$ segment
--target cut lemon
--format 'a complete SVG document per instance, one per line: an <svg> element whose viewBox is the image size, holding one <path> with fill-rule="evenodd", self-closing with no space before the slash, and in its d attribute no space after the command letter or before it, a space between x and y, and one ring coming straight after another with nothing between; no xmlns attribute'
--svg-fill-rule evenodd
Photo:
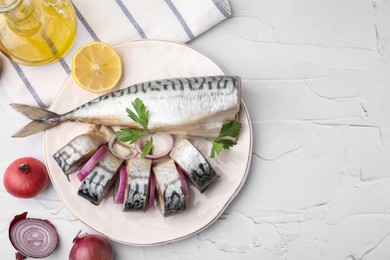
<svg viewBox="0 0 390 260"><path fill-rule="evenodd" d="M74 53L72 60L72 75L77 84L81 87L89 91L97 93L107 91L113 89L117 84L121 78L122 74L122 63L120 57L110 45L100 42L93 42L82 46Z"/></svg>

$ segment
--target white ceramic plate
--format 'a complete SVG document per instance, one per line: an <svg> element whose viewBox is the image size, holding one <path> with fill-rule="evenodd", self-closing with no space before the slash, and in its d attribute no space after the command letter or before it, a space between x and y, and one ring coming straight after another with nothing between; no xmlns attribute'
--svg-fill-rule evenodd
<svg viewBox="0 0 390 260"><path fill-rule="evenodd" d="M67 122L46 131L44 135L45 158L50 177L57 192L64 203L75 216L90 227L112 239L121 243L140 246L158 245L182 239L197 233L209 226L220 216L242 187L246 179L248 173L252 149L252 130L246 107L242 104L240 115L242 129L238 140L238 144L231 149L223 152L216 158L210 161L220 175L219 180L202 194L190 186L190 196L186 212L164 218L156 207L145 213L122 212L120 205L113 204L111 194L97 206L78 196L77 191L80 183L73 173L70 177L70 183L52 157L52 155L74 137L87 131L88 125L84 124ZM124 71L119 87L126 87L136 83L158 79L180 77L217 75L225 74L223 70L206 56L186 45L171 42L150 40L119 43L114 47L122 58ZM97 96L78 87L70 76L66 81L54 100L50 109L58 113L65 113ZM196 139L195 144L204 154L209 155L211 147L209 143L201 139Z"/></svg>

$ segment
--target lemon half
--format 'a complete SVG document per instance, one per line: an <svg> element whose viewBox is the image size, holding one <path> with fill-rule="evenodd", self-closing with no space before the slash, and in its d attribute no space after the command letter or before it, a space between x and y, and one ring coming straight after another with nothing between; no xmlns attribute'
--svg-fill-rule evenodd
<svg viewBox="0 0 390 260"><path fill-rule="evenodd" d="M122 75L122 64L120 56L117 53L110 45L100 42L93 42L81 46L75 53L72 58L72 76L77 84L84 89L96 93L107 91L113 89L118 83Z"/></svg>

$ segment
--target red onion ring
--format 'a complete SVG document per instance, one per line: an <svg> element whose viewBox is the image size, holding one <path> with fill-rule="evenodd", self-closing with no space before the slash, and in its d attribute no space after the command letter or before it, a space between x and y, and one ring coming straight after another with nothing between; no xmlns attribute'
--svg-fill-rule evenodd
<svg viewBox="0 0 390 260"><path fill-rule="evenodd" d="M174 141L172 135L160 132L158 132L153 134L153 146L158 147L160 143L161 144L164 143L165 145L165 149L156 154L151 155L149 154L144 157L147 159L159 159L167 155L171 150L173 146ZM151 135L144 135L136 141L135 146L136 144L136 149L139 153L141 152L143 143L147 140L149 140Z"/></svg>
<svg viewBox="0 0 390 260"><path fill-rule="evenodd" d="M107 151L107 147L105 146L101 146L88 161L81 169L77 174L78 179L81 181L83 181L93 169L99 161L104 155Z"/></svg>
<svg viewBox="0 0 390 260"><path fill-rule="evenodd" d="M19 253L15 255L21 259L21 255L34 258L43 258L48 256L56 249L58 242L58 235L55 228L49 221L35 218L26 218L28 212L24 212L23 214L15 216L9 227L9 237L12 244Z"/></svg>
<svg viewBox="0 0 390 260"><path fill-rule="evenodd" d="M118 154L117 154L113 148L113 146L118 137L116 134L113 134L110 138L108 143L108 147L111 153L116 157L123 160L126 160L130 159L134 157L138 154L138 152L137 150L133 150L133 153L125 157Z"/></svg>
<svg viewBox="0 0 390 260"><path fill-rule="evenodd" d="M188 200L189 195L187 181L186 182L185 176L183 172L180 167L176 166L178 167L176 167L180 178L181 184L183 188L183 192L186 200L187 198Z"/></svg>
<svg viewBox="0 0 390 260"><path fill-rule="evenodd" d="M114 192L114 197L113 195L114 204L121 204L124 202L125 194L127 183L127 175L126 166L122 166L119 173L119 178L118 176L115 183Z"/></svg>
<svg viewBox="0 0 390 260"><path fill-rule="evenodd" d="M153 173L153 171L150 175L149 193L149 198L148 202L147 209L153 208L154 207L155 195L155 177Z"/></svg>

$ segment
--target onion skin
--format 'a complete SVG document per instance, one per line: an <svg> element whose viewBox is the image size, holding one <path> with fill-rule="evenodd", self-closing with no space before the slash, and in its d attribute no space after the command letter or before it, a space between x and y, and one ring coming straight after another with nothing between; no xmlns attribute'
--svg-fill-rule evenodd
<svg viewBox="0 0 390 260"><path fill-rule="evenodd" d="M22 260L28 258L19 252L16 252L15 254L16 260Z"/></svg>
<svg viewBox="0 0 390 260"><path fill-rule="evenodd" d="M79 236L79 234L74 238L73 243L74 243L69 255L69 260L112 260L114 259L112 247L108 241L102 237L98 235L92 234L86 234Z"/></svg>
<svg viewBox="0 0 390 260"><path fill-rule="evenodd" d="M43 191L47 186L49 182L49 178L47 170L44 164L39 160L32 157L24 157L15 160L9 165L5 171L3 179L4 186L8 193L16 197L21 198L31 198L37 195Z"/></svg>

